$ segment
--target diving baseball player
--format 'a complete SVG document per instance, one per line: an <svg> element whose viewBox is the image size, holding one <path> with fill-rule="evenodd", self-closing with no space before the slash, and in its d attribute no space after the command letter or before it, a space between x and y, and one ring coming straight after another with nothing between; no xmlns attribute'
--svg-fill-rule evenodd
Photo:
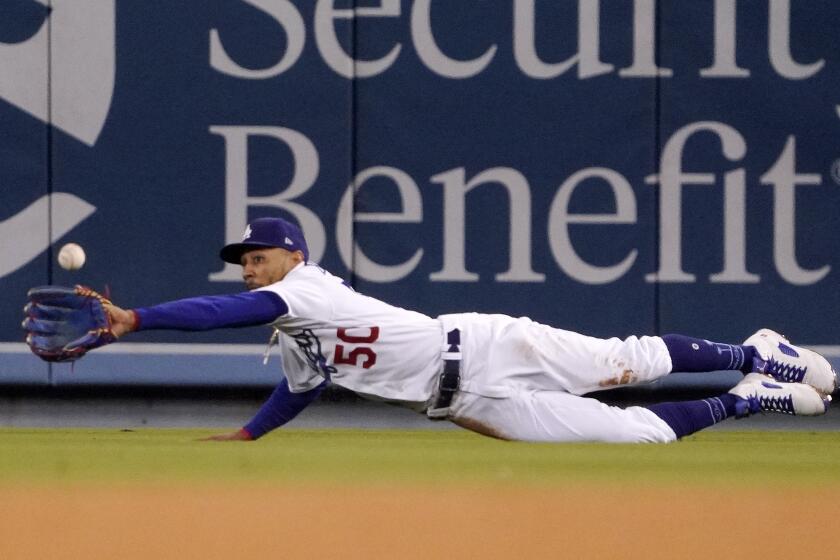
<svg viewBox="0 0 840 560"><path fill-rule="evenodd" d="M279 345L285 377L251 421L238 431L210 438L221 440L254 440L289 421L317 397L328 382L363 395L404 405L435 419L448 420L473 431L503 439L535 441L669 442L729 418L764 412L817 415L825 413L837 378L824 357L794 345L775 332L764 328L737 346L677 335L598 339L540 324L526 318L470 313L444 315L434 318L362 295L316 264L308 262L308 248L300 228L281 218L262 218L249 223L241 243L224 246L220 258L240 265L248 292L232 295L196 297L126 311L88 290L49 287L31 290L25 325L32 350L46 359L75 359L91 349L134 331L154 329L202 330L267 324L273 328L272 341ZM599 389L654 380L675 371L711 371L740 370L746 377L726 394L703 400L654 404L647 407L613 407L580 395ZM66 336L68 323L82 323L90 314L96 317L95 329L84 326L79 340ZM65 316L55 311L66 307Z"/></svg>

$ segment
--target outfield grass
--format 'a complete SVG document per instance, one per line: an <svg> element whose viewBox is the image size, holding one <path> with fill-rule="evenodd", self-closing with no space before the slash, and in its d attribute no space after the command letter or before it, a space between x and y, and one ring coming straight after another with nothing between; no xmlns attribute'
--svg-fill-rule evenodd
<svg viewBox="0 0 840 560"><path fill-rule="evenodd" d="M103 482L258 482L281 483L324 482L343 484L446 483L553 485L582 481L700 486L761 485L780 482L801 487L840 486L840 432L713 432L700 434L672 444L609 445L605 444L535 444L504 442L462 431L363 430L280 430L256 442L204 442L196 440L213 432L205 430L147 429L134 431L74 429L0 429L0 483Z"/></svg>

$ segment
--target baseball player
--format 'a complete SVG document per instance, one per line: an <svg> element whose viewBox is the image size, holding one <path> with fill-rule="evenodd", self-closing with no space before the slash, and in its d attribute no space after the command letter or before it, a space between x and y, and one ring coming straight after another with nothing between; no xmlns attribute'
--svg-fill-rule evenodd
<svg viewBox="0 0 840 560"><path fill-rule="evenodd" d="M446 420L479 433L504 439L534 441L670 442L731 417L742 417L761 412L777 412L808 416L825 413L837 380L829 363L817 353L794 345L770 329L762 329L739 346L676 335L599 339L543 325L526 318L470 313L443 315L435 318L394 306L356 292L343 281L308 260L308 247L299 227L280 218L262 218L249 223L241 243L226 245L219 254L223 260L241 265L247 292L233 295L197 297L128 310L106 303L103 308L109 317L111 341L130 332L154 329L200 330L269 324L273 329L272 343L279 344L285 377L251 421L237 431L209 438L217 440L254 440L291 420L318 396L328 382L366 396L410 407L433 419ZM602 388L652 381L675 371L711 371L740 370L746 377L727 393L708 399L619 408L580 395Z"/></svg>

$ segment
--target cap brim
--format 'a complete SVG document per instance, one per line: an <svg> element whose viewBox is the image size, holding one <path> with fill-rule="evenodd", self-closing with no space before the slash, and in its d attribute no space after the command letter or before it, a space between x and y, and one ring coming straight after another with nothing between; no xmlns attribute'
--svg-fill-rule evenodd
<svg viewBox="0 0 840 560"><path fill-rule="evenodd" d="M241 257L244 252L251 250L276 247L274 245L262 243L234 243L226 246L221 249L219 254L221 259L226 262L238 265L241 265Z"/></svg>

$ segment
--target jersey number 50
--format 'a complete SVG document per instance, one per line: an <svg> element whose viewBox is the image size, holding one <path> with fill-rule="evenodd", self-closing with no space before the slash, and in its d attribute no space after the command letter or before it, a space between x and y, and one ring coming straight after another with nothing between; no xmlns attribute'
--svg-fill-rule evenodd
<svg viewBox="0 0 840 560"><path fill-rule="evenodd" d="M334 359L334 364L345 364L359 366L365 369L372 367L376 362L376 354L372 348L368 346L356 346L347 351L345 346L341 344L337 344L335 348ZM379 327L367 327L369 332L365 335L350 335L347 328L337 328L337 334L338 339L344 342L355 345L366 344L371 344L377 340L379 335Z"/></svg>

